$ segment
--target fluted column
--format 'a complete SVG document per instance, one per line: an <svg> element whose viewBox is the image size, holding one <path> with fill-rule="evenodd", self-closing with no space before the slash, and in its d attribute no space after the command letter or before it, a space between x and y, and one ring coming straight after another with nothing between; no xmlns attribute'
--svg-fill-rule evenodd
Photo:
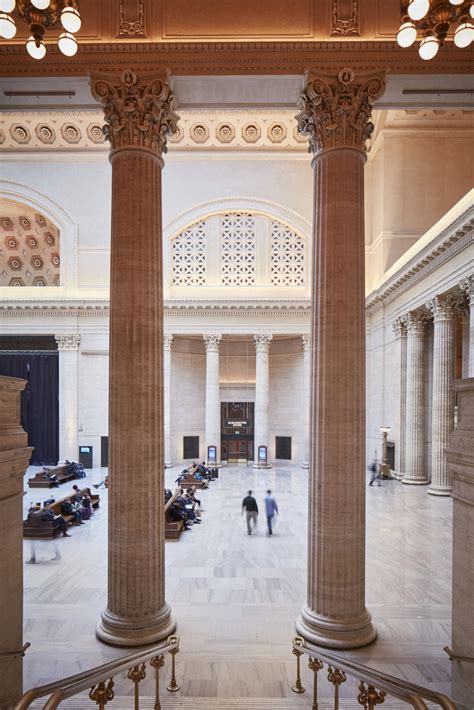
<svg viewBox="0 0 474 710"><path fill-rule="evenodd" d="M177 117L172 108L172 94L164 76L150 75L139 78L129 69L116 78L92 76L92 93L103 105L106 124L105 133L111 144L112 194L110 319L109 430L109 523L108 604L97 627L97 636L107 643L123 646L145 645L163 639L173 631L176 625L165 599L164 535L164 474L163 295L161 173L167 136L177 130Z"/></svg>
<svg viewBox="0 0 474 710"><path fill-rule="evenodd" d="M406 369L407 347L407 335L406 318L402 316L396 319L392 325L396 340L399 367L399 400L397 413L399 438L396 454L396 470L395 477L399 480L403 478L405 470L406 438Z"/></svg>
<svg viewBox="0 0 474 710"><path fill-rule="evenodd" d="M219 379L219 349L222 336L220 335L212 334L203 336L206 350L206 391L205 414L205 456L207 457L208 446L212 445L217 447L217 462L220 463L221 435L220 394Z"/></svg>
<svg viewBox="0 0 474 710"><path fill-rule="evenodd" d="M59 377L59 459L62 463L67 459L73 461L78 460L78 364L79 348L81 336L76 334L55 336L59 353L58 363Z"/></svg>
<svg viewBox="0 0 474 710"><path fill-rule="evenodd" d="M301 338L304 356L303 365L303 395L304 417L304 450L302 467L306 469L309 467L309 433L310 411L310 383L311 361L311 337L307 335L303 335Z"/></svg>
<svg viewBox="0 0 474 710"><path fill-rule="evenodd" d="M173 336L172 334L166 334L163 339L164 355L163 366L164 388L164 444L165 468L172 467L171 446L171 399L170 395L171 383L171 355Z"/></svg>
<svg viewBox="0 0 474 710"><path fill-rule="evenodd" d="M428 483L426 468L425 443L425 421L424 382L424 351L425 333L427 321L427 314L421 311L414 311L407 314L407 384L406 407L406 468L402 483L406 484L423 485Z"/></svg>
<svg viewBox="0 0 474 710"><path fill-rule="evenodd" d="M258 467L258 446L264 446L269 447L269 430L268 426L269 408L269 351L272 335L254 335L254 340L256 351L256 374L255 397L254 428L254 467Z"/></svg>
<svg viewBox="0 0 474 710"><path fill-rule="evenodd" d="M453 295L449 294L442 296L437 296L426 304L433 314L434 322L433 372L432 427L431 462L431 484L428 490L429 494L441 496L451 494L451 478L447 469L445 451L449 444L449 439L454 423L454 408L453 385L455 372L454 343L455 310L456 301Z"/></svg>
<svg viewBox="0 0 474 710"><path fill-rule="evenodd" d="M370 119L372 102L384 92L383 75L357 76L349 69L344 69L336 76L310 74L301 101L302 109L297 118L300 132L309 136L310 151L314 152L314 216L312 294L312 360L311 387L308 549L308 597L295 626L299 634L314 644L338 648L352 648L366 645L375 639L376 632L365 604L365 325L364 292L364 184L365 144L373 129Z"/></svg>
<svg viewBox="0 0 474 710"><path fill-rule="evenodd" d="M466 292L469 302L470 313L469 318L469 358L468 377L474 377L474 274L473 274L463 280L460 284L461 289Z"/></svg>

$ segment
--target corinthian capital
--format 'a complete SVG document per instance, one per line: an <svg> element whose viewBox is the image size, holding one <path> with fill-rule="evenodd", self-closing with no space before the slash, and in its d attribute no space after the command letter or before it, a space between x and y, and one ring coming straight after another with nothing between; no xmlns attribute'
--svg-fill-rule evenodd
<svg viewBox="0 0 474 710"><path fill-rule="evenodd" d="M309 150L315 154L327 149L343 147L355 148L365 152L365 144L374 128L370 119L373 102L383 94L385 87L385 77L383 73L356 76L352 69L344 68L336 75L328 75L308 73L306 86L300 98L301 111L296 117L300 134L309 137Z"/></svg>
<svg viewBox="0 0 474 710"><path fill-rule="evenodd" d="M255 348L257 352L268 352L272 338L272 335L254 335Z"/></svg>
<svg viewBox="0 0 474 710"><path fill-rule="evenodd" d="M406 337L407 333L407 320L405 316L401 316L396 319L392 324L392 328L394 333L396 337Z"/></svg>
<svg viewBox="0 0 474 710"><path fill-rule="evenodd" d="M78 350L80 343L81 338L80 334L71 334L67 335L56 335L55 339L57 343L59 351L70 350Z"/></svg>
<svg viewBox="0 0 474 710"><path fill-rule="evenodd" d="M420 334L424 334L429 318L428 314L423 311L412 311L407 314L406 318L407 330L407 334L414 333Z"/></svg>
<svg viewBox="0 0 474 710"><path fill-rule="evenodd" d="M164 350L171 350L172 346L173 338L173 334L166 334L163 336L163 340Z"/></svg>
<svg viewBox="0 0 474 710"><path fill-rule="evenodd" d="M472 306L474 303L474 274L472 274L465 278L459 283L459 287L467 294Z"/></svg>
<svg viewBox="0 0 474 710"><path fill-rule="evenodd" d="M210 334L203 336L205 344L206 352L219 352L219 348L222 337L220 334Z"/></svg>
<svg viewBox="0 0 474 710"><path fill-rule="evenodd" d="M431 311L435 320L444 320L452 318L454 315L454 311L456 304L456 298L451 294L444 295L438 296L426 303L426 307Z"/></svg>
<svg viewBox="0 0 474 710"><path fill-rule="evenodd" d="M143 148L151 151L160 156L166 152L166 137L177 132L177 123L179 116L173 111L173 95L164 75L145 75L139 78L132 70L125 70L120 77L91 76L91 90L93 95L103 106L106 124L103 129L106 137L110 142L113 150L124 148Z"/></svg>

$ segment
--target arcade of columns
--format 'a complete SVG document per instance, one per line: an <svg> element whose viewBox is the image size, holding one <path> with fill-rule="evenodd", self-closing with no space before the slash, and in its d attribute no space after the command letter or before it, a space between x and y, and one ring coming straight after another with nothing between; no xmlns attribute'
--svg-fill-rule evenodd
<svg viewBox="0 0 474 710"><path fill-rule="evenodd" d="M365 604L365 483L364 180L365 144L373 128L370 121L372 104L384 91L383 75L357 76L348 68L336 75L308 75L298 120L299 131L309 136L314 168L314 264L313 268L309 438L312 443L310 458L308 599L297 622L297 632L312 642L345 649L370 643L377 636ZM169 387L163 378L170 366L170 347L163 349L161 176L167 136L177 131L177 117L172 108L172 94L164 76L138 76L126 70L119 79L92 77L92 94L103 104L107 136L111 142L112 188L110 331L109 450L110 454L108 604L97 627L98 638L115 645L141 645L166 637L177 626L164 599L164 560L163 471L165 438L169 436ZM256 336L256 439L268 429L268 336ZM206 336L206 396L210 404L205 436L217 436L219 336Z"/></svg>
<svg viewBox="0 0 474 710"><path fill-rule="evenodd" d="M400 372L400 429L399 476L404 484L420 485L429 484L425 452L426 411L424 394L425 378L425 336L427 324L433 319L433 397L431 419L431 483L427 492L433 495L450 495L452 489L444 452L448 448L450 435L454 427L454 410L453 381L455 377L455 324L457 315L461 316L464 328L468 328L469 336L462 339L468 348L468 354L463 353L463 362L468 364L462 377L474 377L474 275L458 283L460 290L465 292L466 298L456 296L451 293L438 295L427 303L425 308L412 311L394 320L393 329L399 342Z"/></svg>

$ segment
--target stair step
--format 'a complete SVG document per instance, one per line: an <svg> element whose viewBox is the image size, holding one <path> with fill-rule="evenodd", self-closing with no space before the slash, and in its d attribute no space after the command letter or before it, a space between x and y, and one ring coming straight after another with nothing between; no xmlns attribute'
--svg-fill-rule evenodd
<svg viewBox="0 0 474 710"><path fill-rule="evenodd" d="M269 698L247 697L243 698L207 697L160 697L161 710L188 710L192 708L196 710L275 710L312 709L311 695L306 694L302 696L294 696L286 698ZM97 706L88 699L84 697L65 700L60 704L60 708L69 708L69 710L91 710ZM133 710L133 697L116 696L110 705L111 709L122 710ZM384 710L407 710L408 706L400 701L387 699L383 705ZM341 710L358 708L362 710L355 697L354 699L339 699L339 706ZM318 710L334 710L334 699L320 699L318 703ZM154 710L154 698L140 698L140 710ZM29 707L33 710L40 710L45 702L36 701ZM428 703L429 708L436 707Z"/></svg>

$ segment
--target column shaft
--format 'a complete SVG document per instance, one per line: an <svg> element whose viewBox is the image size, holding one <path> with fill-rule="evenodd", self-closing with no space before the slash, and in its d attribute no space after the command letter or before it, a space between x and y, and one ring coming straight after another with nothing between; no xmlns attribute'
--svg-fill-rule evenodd
<svg viewBox="0 0 474 710"><path fill-rule="evenodd" d="M303 361L303 395L304 417L304 447L302 467L307 469L309 466L309 453L310 431L310 388L311 366L311 348L310 346L311 340L310 336L302 336L302 343L304 356Z"/></svg>
<svg viewBox="0 0 474 710"><path fill-rule="evenodd" d="M164 377L164 445L165 467L172 467L171 444L171 356L173 335L164 335L164 359L163 363Z"/></svg>
<svg viewBox="0 0 474 710"><path fill-rule="evenodd" d="M464 278L460 284L461 289L466 292L469 305L469 354L468 377L474 377L474 274L472 274L465 279Z"/></svg>
<svg viewBox="0 0 474 710"><path fill-rule="evenodd" d="M258 468L258 446L266 446L268 452L269 444L269 427L268 423L269 411L269 349L272 336L256 335L254 338L256 350L256 374L255 397L254 424L254 466Z"/></svg>
<svg viewBox="0 0 474 710"><path fill-rule="evenodd" d="M399 375L399 398L397 415L398 445L396 452L396 468L395 477L400 480L403 478L406 465L406 384L407 346L407 338L406 319L400 316L393 324L393 329L396 336L396 345L398 357Z"/></svg>
<svg viewBox="0 0 474 710"><path fill-rule="evenodd" d="M419 312L412 312L407 315L407 385L406 408L406 470L403 479L403 483L408 484L423 485L429 483L426 472L425 447L425 413L424 390L424 340L426 321L426 314Z"/></svg>
<svg viewBox="0 0 474 710"><path fill-rule="evenodd" d="M220 397L219 372L219 347L221 339L221 335L204 335L206 351L206 396L205 419L205 450L204 455L207 459L208 446L217 446L217 462L220 462L221 434Z"/></svg>
<svg viewBox="0 0 474 710"><path fill-rule="evenodd" d="M447 468L445 451L449 444L449 440L454 424L454 407L453 388L455 359L454 358L454 313L455 299L450 295L435 298L427 306L432 310L434 317L433 376L432 425L431 466L431 484L427 492L433 495L451 495L451 477Z"/></svg>
<svg viewBox="0 0 474 710"><path fill-rule="evenodd" d="M112 187L111 279L110 300L109 449L109 525L108 604L97 627L97 634L101 640L119 646L145 645L163 639L173 632L176 626L165 599L164 532L164 419L163 346L163 285L161 195L161 172L165 138L175 124L169 88L162 78L140 80L128 69L114 83L111 79L97 78L93 80L93 94L103 102L107 122L106 133L111 141Z"/></svg>
<svg viewBox="0 0 474 710"><path fill-rule="evenodd" d="M78 374L80 334L60 335L55 337L58 344L59 358L59 460L63 462L67 460L77 460L78 454Z"/></svg>

